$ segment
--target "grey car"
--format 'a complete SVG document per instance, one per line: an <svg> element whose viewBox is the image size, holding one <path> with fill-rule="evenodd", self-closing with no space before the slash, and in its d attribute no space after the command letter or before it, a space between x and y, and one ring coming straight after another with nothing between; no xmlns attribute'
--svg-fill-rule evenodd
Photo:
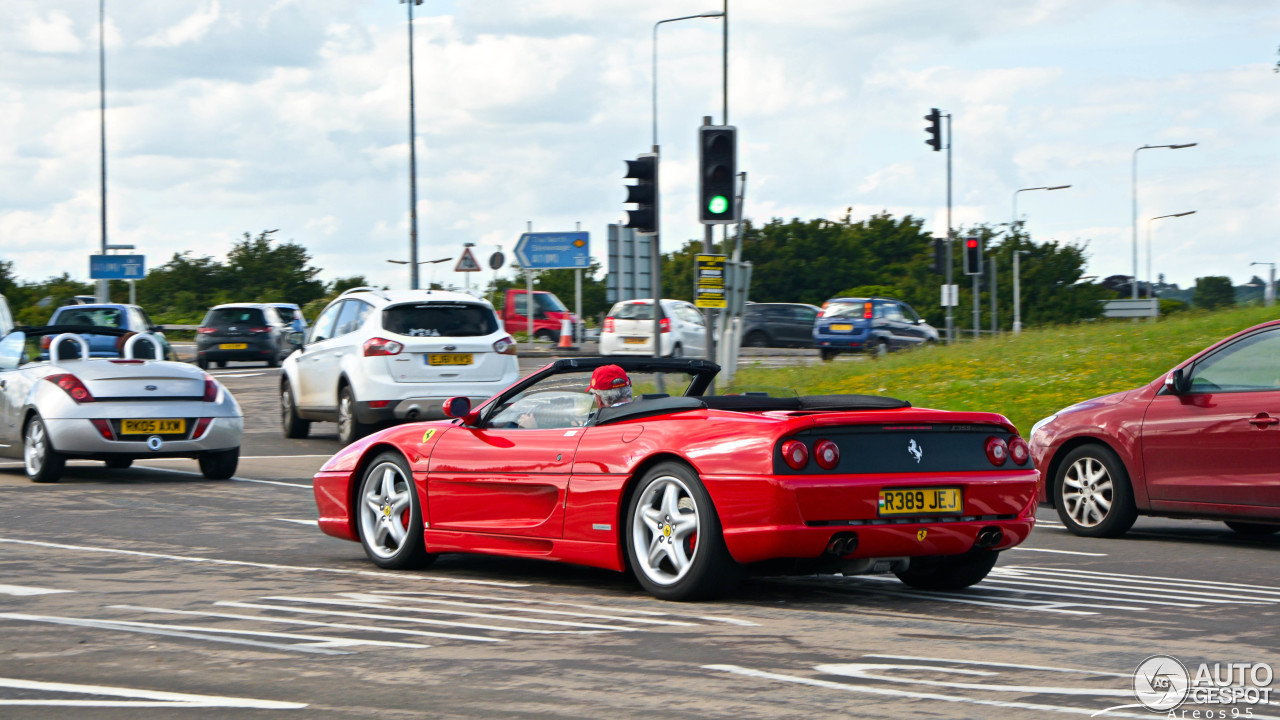
<svg viewBox="0 0 1280 720"><path fill-rule="evenodd" d="M228 479L236 472L243 429L243 414L232 394L208 374L188 364L135 357L134 350L145 346L144 340L158 346L159 340L145 333L133 335L115 328L94 328L94 333L128 336L120 358L91 358L88 342L79 335L54 327L16 329L0 339L0 456L22 458L29 478L35 482L57 482L68 459L102 460L109 468L124 469L140 458L186 457L198 459L203 476L213 479ZM52 336L47 359L39 359L41 338Z"/></svg>
<svg viewBox="0 0 1280 720"><path fill-rule="evenodd" d="M799 303L750 303L745 306L742 318L742 345L754 347L810 347L813 341L812 334L814 324L821 310L816 306Z"/></svg>

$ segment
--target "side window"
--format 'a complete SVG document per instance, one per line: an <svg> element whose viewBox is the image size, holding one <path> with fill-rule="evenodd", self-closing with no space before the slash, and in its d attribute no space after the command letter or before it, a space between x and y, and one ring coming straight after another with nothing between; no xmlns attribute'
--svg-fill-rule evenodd
<svg viewBox="0 0 1280 720"><path fill-rule="evenodd" d="M359 300L347 300L338 318L334 332L334 337L345 335L358 329L368 313L369 305Z"/></svg>
<svg viewBox="0 0 1280 720"><path fill-rule="evenodd" d="M333 330L340 311L347 302L341 302L333 304L326 308L318 318L312 328L311 334L308 340L309 343L319 342L334 337Z"/></svg>
<svg viewBox="0 0 1280 720"><path fill-rule="evenodd" d="M873 303L873 319L885 319L886 313L885 303L877 301Z"/></svg>
<svg viewBox="0 0 1280 720"><path fill-rule="evenodd" d="M152 327L154 324L149 316L143 310L139 309L138 313L142 322L142 327L144 331Z"/></svg>
<svg viewBox="0 0 1280 720"><path fill-rule="evenodd" d="M919 316L912 308L906 305L901 305L901 310L907 321L913 323L918 322Z"/></svg>
<svg viewBox="0 0 1280 720"><path fill-rule="evenodd" d="M886 319L893 321L904 321L904 317L901 306L896 303L886 303L884 306Z"/></svg>
<svg viewBox="0 0 1280 720"><path fill-rule="evenodd" d="M512 297L512 301L514 310L514 314L521 316L527 316L527 294L519 294Z"/></svg>
<svg viewBox="0 0 1280 720"><path fill-rule="evenodd" d="M703 325L704 323L701 313L696 308L686 305L681 305L676 308L677 313L681 319L692 324Z"/></svg>
<svg viewBox="0 0 1280 720"><path fill-rule="evenodd" d="M793 321L803 326L811 326L815 324L817 316L817 311L813 309L805 307L797 307L793 309Z"/></svg>
<svg viewBox="0 0 1280 720"><path fill-rule="evenodd" d="M1192 393L1222 392L1280 391L1280 330L1270 330L1257 333L1235 342L1196 364L1191 378L1191 389Z"/></svg>

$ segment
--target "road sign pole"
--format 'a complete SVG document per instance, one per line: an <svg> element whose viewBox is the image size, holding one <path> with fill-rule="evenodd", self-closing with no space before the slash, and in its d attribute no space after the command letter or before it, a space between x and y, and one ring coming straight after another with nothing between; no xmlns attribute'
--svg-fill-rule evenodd
<svg viewBox="0 0 1280 720"><path fill-rule="evenodd" d="M582 270L578 267L575 271L575 311L578 321L573 327L573 336L574 344L581 343L584 339L584 320L582 312ZM575 227L576 232L581 230L581 222L576 222Z"/></svg>
<svg viewBox="0 0 1280 720"><path fill-rule="evenodd" d="M527 340L530 350L534 349L534 323L533 300L533 284L532 275L533 271L529 268L525 266L524 270L526 277L526 287L525 306L527 321ZM532 233L532 221L527 221L527 232Z"/></svg>

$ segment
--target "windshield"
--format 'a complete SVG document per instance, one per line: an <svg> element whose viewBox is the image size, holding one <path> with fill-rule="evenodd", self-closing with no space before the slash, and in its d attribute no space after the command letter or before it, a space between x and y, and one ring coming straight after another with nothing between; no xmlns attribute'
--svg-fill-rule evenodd
<svg viewBox="0 0 1280 720"><path fill-rule="evenodd" d="M608 317L619 320L652 320L653 316L651 302L646 303L642 302L629 301L618 303L609 311Z"/></svg>
<svg viewBox="0 0 1280 720"><path fill-rule="evenodd" d="M62 325L90 325L100 327L108 327L117 328L121 327L121 310L114 308L76 308L72 307L58 312L51 324Z"/></svg>
<svg viewBox="0 0 1280 720"><path fill-rule="evenodd" d="M497 332L498 326L495 314L486 306L469 303L420 303L393 306L383 310L383 326L388 332L414 337L479 337Z"/></svg>
<svg viewBox="0 0 1280 720"><path fill-rule="evenodd" d="M847 318L859 317L863 317L869 303L861 302L836 302L828 305L822 312L822 317L826 318L849 317Z"/></svg>
<svg viewBox="0 0 1280 720"><path fill-rule="evenodd" d="M567 312L567 309L561 301L554 294L546 293L535 293L535 301L540 311L559 312Z"/></svg>
<svg viewBox="0 0 1280 720"><path fill-rule="evenodd" d="M258 308L216 308L211 310L206 317L203 325L209 327L228 327L233 325L256 326L266 326L266 321L262 310Z"/></svg>

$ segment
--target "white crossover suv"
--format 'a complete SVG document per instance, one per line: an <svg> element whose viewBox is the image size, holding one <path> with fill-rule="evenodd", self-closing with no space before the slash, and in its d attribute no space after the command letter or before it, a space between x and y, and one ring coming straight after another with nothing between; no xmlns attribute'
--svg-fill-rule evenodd
<svg viewBox="0 0 1280 720"><path fill-rule="evenodd" d="M347 445L381 424L397 421L443 418L442 404L450 397L467 396L477 405L516 381L519 373L515 342L504 329L490 302L466 294L442 291L386 291L366 287L349 289L327 306L314 322L301 347L283 362L281 382L282 429L286 438L306 437L312 421L336 421L340 441Z"/></svg>

